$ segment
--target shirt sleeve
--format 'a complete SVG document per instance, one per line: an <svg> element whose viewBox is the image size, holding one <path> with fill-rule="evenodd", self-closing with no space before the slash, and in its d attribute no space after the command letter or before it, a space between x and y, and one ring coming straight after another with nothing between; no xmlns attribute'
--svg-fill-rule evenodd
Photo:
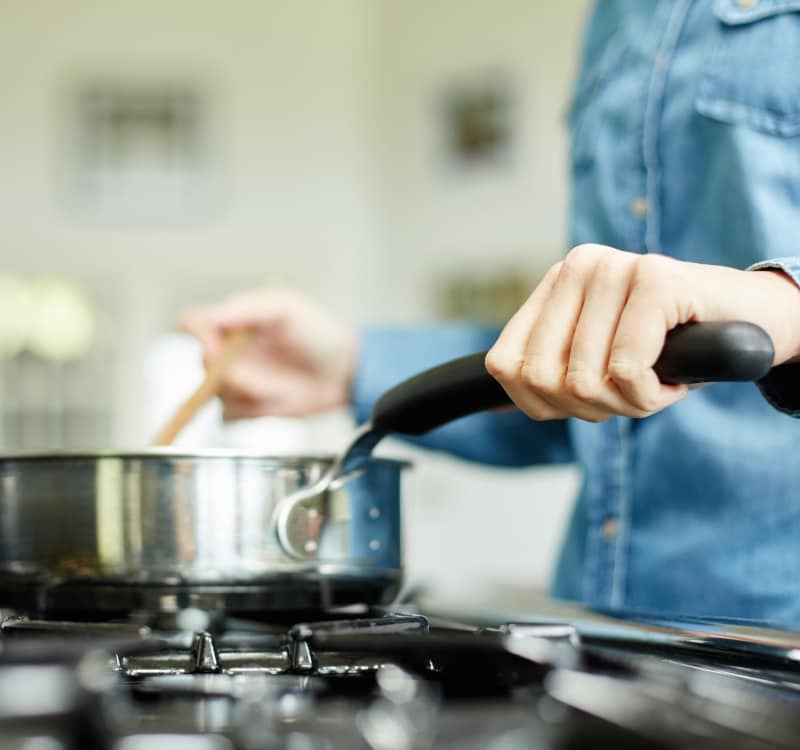
<svg viewBox="0 0 800 750"><path fill-rule="evenodd" d="M367 420L373 404L381 394L402 380L423 370L448 360L490 348L500 332L496 329L468 324L445 324L429 326L368 328L362 332L359 363L352 387L351 400L359 424ZM520 412L484 413L462 418L420 437L406 438L411 443L448 452L468 460L503 466L524 466L543 463L567 463L573 460L565 420L536 422Z"/></svg>
<svg viewBox="0 0 800 750"><path fill-rule="evenodd" d="M800 363L790 363L775 367L762 379L757 383L760 390L769 403L779 410L795 417L800 417ZM800 286L800 257L790 257L762 261L752 266L747 270L781 270Z"/></svg>

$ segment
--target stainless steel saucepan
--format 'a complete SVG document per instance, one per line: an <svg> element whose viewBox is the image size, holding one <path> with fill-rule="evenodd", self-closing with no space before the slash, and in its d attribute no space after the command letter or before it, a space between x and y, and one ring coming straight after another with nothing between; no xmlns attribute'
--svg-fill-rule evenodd
<svg viewBox="0 0 800 750"><path fill-rule="evenodd" d="M187 453L160 449L137 452L53 453L0 456L0 605L61 612L174 611L192 606L243 611L295 610L389 601L397 594L402 578L400 488L405 462L371 457L372 447L387 433L420 434L465 415L509 403L505 392L483 369L484 352L424 372L387 392L375 405L370 423L340 459L307 456L281 457L222 452ZM671 332L656 369L664 382L754 380L764 375L773 362L770 338L760 329L745 323L696 324Z"/></svg>

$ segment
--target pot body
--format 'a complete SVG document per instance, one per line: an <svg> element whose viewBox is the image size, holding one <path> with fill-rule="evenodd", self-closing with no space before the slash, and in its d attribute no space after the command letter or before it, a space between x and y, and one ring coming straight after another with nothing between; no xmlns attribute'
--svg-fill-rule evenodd
<svg viewBox="0 0 800 750"><path fill-rule="evenodd" d="M274 525L275 506L287 495L316 481L333 460L326 457L274 457L216 452L191 453L157 450L136 453L44 454L0 457L0 588L10 591L36 591L40 600L59 591L61 604L86 600L98 609L129 609L138 605L150 608L175 592L187 595L191 606L201 593L216 592L227 607L231 592L252 592L240 599L238 609L302 608L364 601L371 604L388 600L397 592L401 579L400 479L406 463L374 458L335 489L308 522L318 524L318 548L313 560L296 561L287 557L277 542Z"/></svg>

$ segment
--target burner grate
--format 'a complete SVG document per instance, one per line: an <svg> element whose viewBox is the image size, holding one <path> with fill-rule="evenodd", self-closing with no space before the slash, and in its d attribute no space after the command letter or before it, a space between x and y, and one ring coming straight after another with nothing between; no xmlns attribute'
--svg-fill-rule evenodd
<svg viewBox="0 0 800 750"><path fill-rule="evenodd" d="M637 651L631 639L622 644L586 635L568 623L510 623L497 627L481 627L431 620L416 613L330 613L296 623L247 621L188 611L177 614L107 623L32 619L9 612L0 613L0 747L24 747L29 738L46 737L60 750L181 750L181 746L228 750L303 748L324 750L406 748L413 750L492 748L570 750L599 746L672 750L700 747L720 750L790 750L800 735L799 668L761 650L761 673L754 672L756 660L739 671L689 642L683 649L674 639L662 655L650 640Z"/></svg>

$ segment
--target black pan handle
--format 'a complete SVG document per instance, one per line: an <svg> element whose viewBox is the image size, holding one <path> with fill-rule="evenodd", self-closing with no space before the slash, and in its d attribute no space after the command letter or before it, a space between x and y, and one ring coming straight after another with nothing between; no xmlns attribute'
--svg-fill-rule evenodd
<svg viewBox="0 0 800 750"><path fill-rule="evenodd" d="M764 330L755 324L744 322L707 322L685 324L674 329L668 333L664 347L653 369L663 384L688 384L704 382L755 381L766 375L773 365L774 351L772 340Z"/></svg>
<svg viewBox="0 0 800 750"><path fill-rule="evenodd" d="M504 390L487 372L484 365L486 352L480 352L438 366L410 378L383 394L373 408L371 419L373 428L383 431L418 436L463 416L508 405L510 401ZM772 366L774 357L772 341L763 329L748 322L713 322L685 324L668 333L662 352L654 368L661 381L668 384L729 381L755 381L764 376Z"/></svg>

